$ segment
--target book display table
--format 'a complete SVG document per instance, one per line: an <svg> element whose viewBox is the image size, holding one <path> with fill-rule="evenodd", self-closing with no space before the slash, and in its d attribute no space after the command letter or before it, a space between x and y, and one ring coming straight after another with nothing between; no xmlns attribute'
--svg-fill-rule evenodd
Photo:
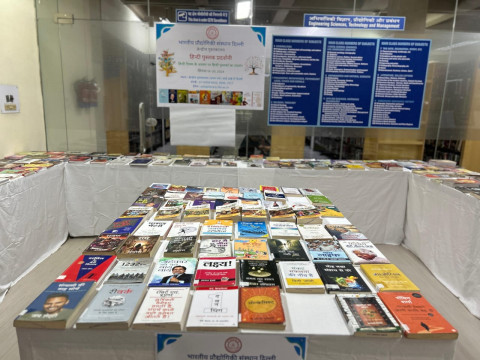
<svg viewBox="0 0 480 360"><path fill-rule="evenodd" d="M10 287L22 277L51 254L56 251L67 238L68 234L65 204L64 169L66 165L62 164L25 177L16 179L0 186L0 303Z"/></svg>
<svg viewBox="0 0 480 360"><path fill-rule="evenodd" d="M308 336L307 359L347 359L392 360L419 359L426 360L453 359L456 341L415 340L403 338L368 338L351 336L332 295L320 294L281 294L287 318L287 326L284 331L242 330L227 334L233 336L241 334L271 334L273 342L276 335ZM17 328L20 352L22 360L68 358L74 360L88 360L94 358L151 360L155 358L156 338L156 331L135 330L118 331L112 330L44 330ZM212 344L217 338L225 333L210 332ZM167 332L172 335L177 332ZM164 360L174 360L169 358Z"/></svg>

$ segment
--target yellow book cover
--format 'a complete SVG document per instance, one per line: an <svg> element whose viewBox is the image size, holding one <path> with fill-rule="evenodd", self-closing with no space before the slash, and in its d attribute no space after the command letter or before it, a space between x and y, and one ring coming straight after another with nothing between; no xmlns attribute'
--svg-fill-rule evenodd
<svg viewBox="0 0 480 360"><path fill-rule="evenodd" d="M268 251L268 247L266 239L234 239L234 253L237 259L264 260L268 260L270 259Z"/></svg>
<svg viewBox="0 0 480 360"><path fill-rule="evenodd" d="M376 288L376 290L380 292L391 291L420 291L418 287L396 266L393 264L360 264L361 269Z"/></svg>
<svg viewBox="0 0 480 360"><path fill-rule="evenodd" d="M340 212L338 208L333 205L318 205L317 207L319 210L322 217L344 217L344 214Z"/></svg>

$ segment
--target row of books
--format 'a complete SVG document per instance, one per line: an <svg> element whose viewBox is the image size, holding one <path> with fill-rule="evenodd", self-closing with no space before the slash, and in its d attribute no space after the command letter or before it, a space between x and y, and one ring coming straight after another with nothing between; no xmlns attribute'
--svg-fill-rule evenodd
<svg viewBox="0 0 480 360"><path fill-rule="evenodd" d="M285 324L280 286L287 291L312 292L327 292L336 294L338 302L355 334L400 336L400 327L375 292L402 291L395 299L403 299L408 292L416 299L423 299L419 290L403 273L386 259L371 242L344 218L324 219L326 224L298 225L286 221L291 237L275 239L271 235L273 223L259 222L237 222L233 232L233 225L218 223L211 226L230 226L232 235L228 236L222 229L219 236L226 245L223 258L210 257L217 251L208 253L209 257L196 259L196 251L189 251L190 257L166 258L164 254L186 256L183 247L189 243L202 248L202 242L211 246L210 235L205 233L204 239L197 240L202 224L193 222L171 224L167 233L168 223L161 231L167 240L143 278L148 280L150 299L161 295L157 288L190 288L192 281L195 289L186 325L187 329L229 329L237 327L283 328ZM124 276L114 269L77 323L77 327L126 328L132 323L135 314L147 290L145 283L139 283L141 275ZM70 323L57 321L59 315L54 315L46 310L55 308L44 291L15 322L16 326L38 327L71 326L76 318L72 315ZM137 326L158 327L173 325L162 323L166 310L159 306L158 299L144 303L138 314ZM157 221L148 206L144 206L143 219L128 227L109 227L102 236L127 234L124 243L146 224L152 219ZM70 283L67 271L62 278L63 285L52 284L58 299L60 287L65 293L83 289L85 295L76 303L80 307L86 305L80 301L87 296L92 286L78 280L87 280L81 277ZM407 335L437 338L450 338L457 335L456 329L444 329L429 330L423 334L403 328ZM238 285L240 285L240 304L236 307L234 301L227 317L222 316L222 305L215 310L211 301L224 298L238 298ZM173 186L169 184L152 184L146 191L158 190L158 206L168 199L162 198ZM121 321L115 320L119 309L126 309L126 294L139 294L124 313ZM435 329L431 324L444 320L436 311L434 316L422 318L422 322L430 329ZM335 256L327 256L344 250L347 255L342 260ZM106 248L99 247L94 256L106 256ZM228 256L229 241L233 241L234 256ZM159 317L152 316L152 311L159 308L163 309ZM118 283L108 284L120 280L127 282L122 289ZM183 320L175 319L175 326L181 326ZM123 222L131 215L127 210L127 217L116 219ZM133 259L127 267L137 268ZM305 233L301 231L310 227L315 231ZM309 188L309 192L321 194L318 190ZM410 312L391 312L396 316ZM236 325L239 310L241 315L240 323ZM412 313L418 313L418 307L412 307ZM263 192L279 190L262 188ZM241 270L236 275L237 261ZM80 310L76 312L73 307L72 312L78 317ZM185 306L182 318L188 313ZM120 258L119 264L127 261ZM374 286L367 286L368 280ZM353 264L361 264L359 269ZM257 299L249 302L247 298ZM261 305L257 300L262 297ZM150 257L156 256L150 251ZM296 227L299 234L294 234ZM84 253L89 253L91 246Z"/></svg>

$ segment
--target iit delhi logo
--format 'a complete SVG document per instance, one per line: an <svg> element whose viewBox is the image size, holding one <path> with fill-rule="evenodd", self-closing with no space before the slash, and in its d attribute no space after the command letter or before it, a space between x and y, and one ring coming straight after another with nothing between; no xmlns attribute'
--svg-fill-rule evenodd
<svg viewBox="0 0 480 360"><path fill-rule="evenodd" d="M206 30L206 36L211 40L215 40L219 35L219 31L217 27L215 26L209 26Z"/></svg>
<svg viewBox="0 0 480 360"><path fill-rule="evenodd" d="M226 350L231 353L236 353L240 351L242 347L242 343L240 339L236 337L230 337L228 338L227 338L224 345Z"/></svg>

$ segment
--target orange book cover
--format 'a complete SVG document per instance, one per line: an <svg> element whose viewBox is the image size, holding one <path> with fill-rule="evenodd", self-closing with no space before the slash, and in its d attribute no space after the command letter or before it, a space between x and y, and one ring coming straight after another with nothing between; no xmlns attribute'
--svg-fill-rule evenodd
<svg viewBox="0 0 480 360"><path fill-rule="evenodd" d="M405 335L408 338L433 339L454 339L458 338L458 331L418 292L383 292L378 294L383 303L387 306L388 309L401 325Z"/></svg>
<svg viewBox="0 0 480 360"><path fill-rule="evenodd" d="M285 326L285 317L282 305L280 293L278 286L274 286L270 287L246 287L240 288L240 315L241 313L240 327L261 328L274 328L283 329Z"/></svg>

